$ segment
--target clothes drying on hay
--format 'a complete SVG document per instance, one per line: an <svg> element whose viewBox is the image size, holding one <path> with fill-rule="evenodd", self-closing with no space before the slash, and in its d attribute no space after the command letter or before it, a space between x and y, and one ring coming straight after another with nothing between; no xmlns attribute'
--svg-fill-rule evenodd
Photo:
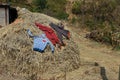
<svg viewBox="0 0 120 80"><path fill-rule="evenodd" d="M62 47L63 46L66 44L63 42L63 36L67 38L68 40L70 37L70 32L69 31L64 29L64 26L60 26L53 23L48 24L51 26L49 27L52 27L56 32L58 37Z"/></svg>
<svg viewBox="0 0 120 80"><path fill-rule="evenodd" d="M44 52L44 51L48 44L49 45L50 45L52 53L54 53L54 47L50 40L47 38L45 34L41 34L40 36L33 36L32 32L28 29L27 31L30 37L34 39L33 44L33 50L35 51L42 52L40 53Z"/></svg>
<svg viewBox="0 0 120 80"><path fill-rule="evenodd" d="M39 23L34 22L36 23L35 24L40 30L44 31L44 32L49 40L53 43L54 46L56 46L56 44L60 44L60 42L57 36L54 31L55 30L53 30L50 28Z"/></svg>

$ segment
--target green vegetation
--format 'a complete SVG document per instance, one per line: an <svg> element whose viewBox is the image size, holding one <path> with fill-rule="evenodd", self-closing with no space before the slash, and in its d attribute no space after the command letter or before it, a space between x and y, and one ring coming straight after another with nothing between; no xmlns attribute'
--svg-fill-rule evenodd
<svg viewBox="0 0 120 80"><path fill-rule="evenodd" d="M76 18L74 16L71 21L72 25L73 24L76 22Z"/></svg>
<svg viewBox="0 0 120 80"><path fill-rule="evenodd" d="M76 1L73 6L72 11L74 14L82 14L82 10L81 7L83 4L83 2L81 1Z"/></svg>
<svg viewBox="0 0 120 80"><path fill-rule="evenodd" d="M118 49L120 45L120 34L119 36L120 32L120 14L119 16L120 12L120 2L117 0L93 0L95 1L88 2L82 1L78 1L74 3L72 9L72 13L76 15L80 18L81 18L82 21L83 18L83 22L84 26L90 30L92 35L90 35L91 38L97 41L108 43L112 45L114 47ZM78 23L82 22L79 20L77 20Z"/></svg>
<svg viewBox="0 0 120 80"><path fill-rule="evenodd" d="M41 12L46 8L47 0L33 0L32 4L33 8L32 10L36 12Z"/></svg>
<svg viewBox="0 0 120 80"><path fill-rule="evenodd" d="M48 15L55 17L59 19L67 19L68 15L65 11L65 6L67 2L66 0L34 0L32 5L33 7L33 11L38 12L42 12Z"/></svg>
<svg viewBox="0 0 120 80"><path fill-rule="evenodd" d="M103 22L105 21L112 22L113 20L112 16L113 17L112 13L118 5L117 1L113 0L106 0L108 1L104 0L100 0L98 1L90 2L78 1L74 3L72 10L73 14L75 14L80 16L83 15L81 16L85 15L87 17L91 16L91 18L86 18L88 19L84 21L86 21L89 22L87 20L89 19L91 19L98 22L98 21L101 22L102 21Z"/></svg>
<svg viewBox="0 0 120 80"><path fill-rule="evenodd" d="M0 2L4 3L9 3L11 5L9 6L16 7L17 6L27 8L27 9L32 10L32 8L31 4L28 3L28 0L0 0ZM8 1L9 1L10 2L8 2Z"/></svg>
<svg viewBox="0 0 120 80"><path fill-rule="evenodd" d="M30 10L31 11L35 12L39 12L44 13L50 16L60 19L65 19L66 20L69 15L66 13L65 8L67 1L65 0L32 0L32 2L30 3L27 2L30 0L9 0L10 5L13 6L17 6L26 8ZM6 2L6 0L0 0L0 2Z"/></svg>
<svg viewBox="0 0 120 80"><path fill-rule="evenodd" d="M48 0L47 3L47 11L48 13L46 14L51 15L59 19L67 19L68 15L65 11L65 6L67 2L66 0Z"/></svg>

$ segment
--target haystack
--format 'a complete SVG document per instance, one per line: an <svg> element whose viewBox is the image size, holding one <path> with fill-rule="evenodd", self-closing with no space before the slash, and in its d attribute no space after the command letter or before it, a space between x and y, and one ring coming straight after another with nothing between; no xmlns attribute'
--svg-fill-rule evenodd
<svg viewBox="0 0 120 80"><path fill-rule="evenodd" d="M15 22L7 26L0 29L0 75L2 79L6 80L6 77L9 77L10 80L49 80L55 78L53 79L59 80L63 80L65 76L65 72L73 71L74 70L80 67L80 53L78 48L75 42L72 38L72 36L70 40L63 39L66 44L66 46L61 49L60 49L57 47L55 47L55 51L53 55L50 50L49 46L46 48L44 53L37 52L32 50L33 40L33 39L29 37L26 30L29 29L33 32L34 35L39 35L43 32L36 27L34 23L37 22L38 22L44 25L48 26L51 22L55 23L59 23L60 21L58 20L43 14L37 13L33 13L24 8L17 8L18 12L18 16L19 15ZM68 28L66 27L65 27L66 29ZM5 76L6 75L8 76Z"/></svg>

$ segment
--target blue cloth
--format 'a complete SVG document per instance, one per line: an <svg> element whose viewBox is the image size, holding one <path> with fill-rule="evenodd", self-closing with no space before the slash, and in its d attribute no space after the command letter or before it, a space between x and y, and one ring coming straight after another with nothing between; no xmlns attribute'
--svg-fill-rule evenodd
<svg viewBox="0 0 120 80"><path fill-rule="evenodd" d="M50 41L46 36L45 34L41 34L40 36L33 36L30 30L27 30L28 33L30 37L32 37L34 39L33 44L34 42L33 46L33 50L36 51L40 52L44 52L45 49L47 45L50 45L52 53L54 53L54 47L52 43Z"/></svg>

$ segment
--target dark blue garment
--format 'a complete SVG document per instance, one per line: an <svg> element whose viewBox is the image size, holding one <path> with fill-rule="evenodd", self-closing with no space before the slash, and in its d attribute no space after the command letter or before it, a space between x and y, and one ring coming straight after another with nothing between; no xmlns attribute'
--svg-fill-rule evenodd
<svg viewBox="0 0 120 80"><path fill-rule="evenodd" d="M65 45L63 41L63 36L67 38L68 40L70 36L69 37L70 32L69 31L64 29L64 27L59 26L53 23L48 24L51 26L49 27L51 27L55 30L60 41L61 45Z"/></svg>
<svg viewBox="0 0 120 80"><path fill-rule="evenodd" d="M40 52L44 52L44 51L48 44L50 45L52 53L54 53L54 46L53 45L46 36L45 34L41 34L40 36L33 36L30 30L27 30L28 33L30 37L32 37L34 39L33 44L34 42L33 46L33 50L36 51Z"/></svg>

